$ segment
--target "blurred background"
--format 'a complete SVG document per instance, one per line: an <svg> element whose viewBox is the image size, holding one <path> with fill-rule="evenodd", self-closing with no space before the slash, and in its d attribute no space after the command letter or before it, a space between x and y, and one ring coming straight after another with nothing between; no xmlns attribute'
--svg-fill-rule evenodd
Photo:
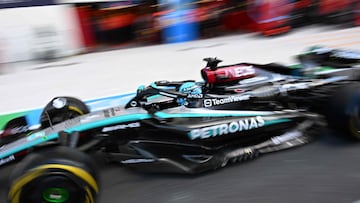
<svg viewBox="0 0 360 203"><path fill-rule="evenodd" d="M285 34L296 29L316 24L334 24L346 28L360 25L360 0L202 0L198 1L192 0L101 0L6 0L0 2L0 67L2 73L11 72L14 64L40 63L78 54L123 48L162 44L183 42L241 33L254 33L264 37L272 37Z"/></svg>
<svg viewBox="0 0 360 203"><path fill-rule="evenodd" d="M122 1L100 0L0 0L0 96L0 112L11 112L34 107L43 107L52 97L65 95L78 97L82 100L135 91L138 86L157 80L175 80L200 79L199 70L206 64L201 60L206 57L218 57L228 64L243 62L263 63L278 62L287 64L296 63L292 57L310 46L319 44L336 48L345 48L360 50L360 0L204 0L200 1L184 0ZM110 203L116 199L123 202L270 202L356 203L360 201L359 187L360 183L360 143L348 142L325 130L321 133L319 141L295 150L286 151L263 157L259 160L230 167L219 172L196 176L157 175L141 174L117 166L101 164L103 185L103 192L99 202ZM5 182L8 172L1 172L0 182ZM6 196L1 194L5 189L3 183L0 187L0 200Z"/></svg>

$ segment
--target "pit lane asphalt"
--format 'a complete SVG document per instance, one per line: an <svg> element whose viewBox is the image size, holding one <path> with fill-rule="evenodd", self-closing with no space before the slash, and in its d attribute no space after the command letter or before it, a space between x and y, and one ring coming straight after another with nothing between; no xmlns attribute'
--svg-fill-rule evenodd
<svg viewBox="0 0 360 203"><path fill-rule="evenodd" d="M117 164L106 164L100 160L101 156L97 156L101 170L101 184L102 192L99 199L100 203L120 202L133 203L151 202L158 203L195 203L242 202L271 203L287 202L298 203L353 203L360 199L360 143L354 143L325 129L319 132L320 136L316 141L301 147L265 155L251 161L235 164L216 171L199 175L151 174L146 174L130 170ZM11 167L7 167L1 171L0 179L2 196L0 202L5 202L4 184L7 180Z"/></svg>
<svg viewBox="0 0 360 203"><path fill-rule="evenodd" d="M138 85L161 79L175 80L190 79L199 79L199 70L205 64L200 60L205 57L216 56L224 60L224 64L235 63L243 61L264 63L273 61L291 63L290 57L311 45L322 44L334 47L359 49L360 28L337 30L325 28L311 28L297 31L278 38L265 39L246 35L229 36L181 44L149 47L90 54L68 58L53 64L35 64L27 66L17 66L15 72L0 76L0 94L7 96L0 101L0 112L42 106L54 96L70 95L85 99L133 91ZM196 176L161 174L149 174L137 173L115 164L107 165L100 162L102 192L99 203L126 202L152 202L156 203L169 202L181 203L186 202L265 202L281 202L348 203L360 200L360 144L347 141L327 130L322 130L318 140L310 144L298 148L266 155L256 160L238 164L217 171ZM0 170L0 202L4 202L6 182L11 166Z"/></svg>

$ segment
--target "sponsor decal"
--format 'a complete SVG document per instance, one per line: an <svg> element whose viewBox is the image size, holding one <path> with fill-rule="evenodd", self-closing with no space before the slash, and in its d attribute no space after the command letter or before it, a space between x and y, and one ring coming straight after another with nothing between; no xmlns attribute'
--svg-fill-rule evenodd
<svg viewBox="0 0 360 203"><path fill-rule="evenodd" d="M187 98L199 98L197 99L203 98L203 94L189 94L188 93Z"/></svg>
<svg viewBox="0 0 360 203"><path fill-rule="evenodd" d="M253 66L246 66L243 65L239 66L232 66L225 68L218 69L216 72L216 78L218 81L219 82L228 82L233 81L239 79L247 78L255 75L256 72Z"/></svg>
<svg viewBox="0 0 360 203"><path fill-rule="evenodd" d="M117 115L122 111L120 107L115 107L113 108L104 110L103 113L104 111L104 116L107 117L112 117Z"/></svg>
<svg viewBox="0 0 360 203"><path fill-rule="evenodd" d="M182 91L185 92L192 92L192 91L197 89L198 88L200 87L196 85L191 85L193 86L190 86L182 88Z"/></svg>
<svg viewBox="0 0 360 203"><path fill-rule="evenodd" d="M102 132L107 132L119 130L130 128L136 128L140 127L140 123L139 122L135 122L135 123L124 124L107 127L104 127L102 130Z"/></svg>
<svg viewBox="0 0 360 203"><path fill-rule="evenodd" d="M231 134L247 130L249 130L262 127L265 123L264 119L260 116L256 116L258 117L253 117L236 121L235 121L228 123L220 124L212 126L196 129L191 130L188 134L188 135L191 140L198 139L205 139L213 137Z"/></svg>
<svg viewBox="0 0 360 203"><path fill-rule="evenodd" d="M242 67L238 67L231 69L227 69L226 75L231 77L232 78L240 78L246 76L252 75L255 74L255 68L254 70L253 66L240 66Z"/></svg>
<svg viewBox="0 0 360 203"><path fill-rule="evenodd" d="M230 96L225 98L221 98L205 99L204 102L204 107L208 107L220 105L236 102L247 100L249 100L250 96L248 95L242 95L238 96Z"/></svg>
<svg viewBox="0 0 360 203"><path fill-rule="evenodd" d="M0 165L3 165L7 163L15 160L15 156L13 155L10 156L2 159L0 159Z"/></svg>
<svg viewBox="0 0 360 203"><path fill-rule="evenodd" d="M41 131L39 132L35 132L37 133L32 134L27 137L27 141L31 141L37 139L37 138L41 138L42 137L44 139L46 139L46 135L45 132Z"/></svg>

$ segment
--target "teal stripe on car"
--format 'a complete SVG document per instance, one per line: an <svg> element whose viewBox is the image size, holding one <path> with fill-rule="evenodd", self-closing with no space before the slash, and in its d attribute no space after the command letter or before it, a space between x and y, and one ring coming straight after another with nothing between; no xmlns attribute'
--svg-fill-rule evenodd
<svg viewBox="0 0 360 203"><path fill-rule="evenodd" d="M285 119L281 119L271 120L265 121L264 127L265 126L272 125L280 123L289 122L291 121L291 119L283 118Z"/></svg>
<svg viewBox="0 0 360 203"><path fill-rule="evenodd" d="M39 144L43 143L47 141L53 140L58 138L58 133L52 133L54 134L40 136L32 140L29 140L28 139L30 138L26 137L19 140L18 141L28 140L28 141L25 143L19 146L13 147L8 148L10 149L5 149L3 153L2 151L0 154L0 159L2 159L17 153L28 149ZM16 142L13 143L16 144Z"/></svg>
<svg viewBox="0 0 360 203"><path fill-rule="evenodd" d="M20 139L23 141L27 139L26 143L22 143L18 145L16 143L12 143L17 146L12 147L8 145L9 149L5 149L4 151L0 152L0 159L5 158L12 155L16 153L30 148L47 141L53 140L58 138L58 132L53 133L48 135L39 135L45 131L41 131L28 136L28 137ZM77 131L83 131L99 127L115 124L122 122L126 122L130 121L146 119L151 118L151 115L147 114L130 114L132 115L119 116L88 123L83 124L64 130L65 132L69 133Z"/></svg>
<svg viewBox="0 0 360 203"><path fill-rule="evenodd" d="M174 113L156 112L154 115L160 118L165 118L163 119L170 118L180 118L185 117L183 118L192 117L233 117L237 116L241 117L256 116L264 116L273 114L273 112L269 112L249 111L243 111L245 112L233 113L235 112L223 113L200 113L196 112L192 113Z"/></svg>
<svg viewBox="0 0 360 203"><path fill-rule="evenodd" d="M130 115L124 115L101 120L93 122L82 124L65 130L65 132L69 133L77 131L85 131L91 129L114 124L118 124L122 122L126 122L138 120L148 119L152 117L150 114L132 114Z"/></svg>
<svg viewBox="0 0 360 203"><path fill-rule="evenodd" d="M69 133L77 131L84 131L95 128L116 124L123 122L127 122L132 121L148 119L152 118L152 115L144 113L146 114L137 114L125 115L114 117L109 118L97 121L86 123L73 127L66 129L65 132ZM18 145L14 142L15 147L8 146L9 148L0 153L0 159L2 159L12 155L18 152L25 150L42 143L48 141L53 140L58 138L58 134L57 132L47 135L40 135L40 131L36 133L20 140L24 141L27 140L27 142ZM193 117L220 117L243 116L243 117L250 116L256 116L269 115L273 112L254 112L248 111L250 112L228 113L217 113L213 114L209 113L176 113L176 114L160 112L155 113L156 116L160 118L170 118ZM265 122L265 125L271 125L283 122L288 122L292 119L288 119L284 119L270 120Z"/></svg>

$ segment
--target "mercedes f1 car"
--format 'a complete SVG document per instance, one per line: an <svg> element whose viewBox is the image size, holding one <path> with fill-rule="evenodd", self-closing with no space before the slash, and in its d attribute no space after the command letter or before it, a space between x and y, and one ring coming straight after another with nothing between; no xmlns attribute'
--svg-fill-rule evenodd
<svg viewBox="0 0 360 203"><path fill-rule="evenodd" d="M306 67L287 67L276 64L263 65L248 63L218 66L221 61L215 58L206 58L207 64L201 71L204 81L197 82L192 80L175 82L161 81L155 82L148 86L139 87L135 96L127 104L91 113L84 103L72 97L58 97L49 102L41 116L41 129L15 135L14 140L4 142L0 148L0 165L5 165L24 158L15 169L10 179L8 198L12 203L25 202L95 202L99 189L96 166L85 152L102 151L109 161L114 161L139 170L159 172L176 172L193 174L220 168L232 163L253 159L262 154L300 146L309 142L316 136L318 129L323 127L327 122L333 123L346 134L354 138L360 139L360 98L358 57L340 56L341 60L350 59L348 64L320 70L317 65L322 65L321 57L330 57L338 51L316 48L301 56L302 60L313 62Z"/></svg>

